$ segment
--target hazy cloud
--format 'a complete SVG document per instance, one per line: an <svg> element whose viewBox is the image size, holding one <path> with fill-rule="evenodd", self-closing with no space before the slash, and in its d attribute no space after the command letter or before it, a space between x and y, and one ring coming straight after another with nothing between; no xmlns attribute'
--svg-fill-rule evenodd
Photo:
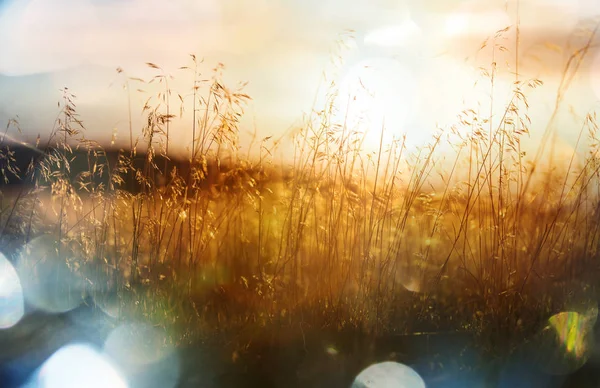
<svg viewBox="0 0 600 388"><path fill-rule="evenodd" d="M94 1L90 0L30 0L9 2L0 16L0 45L5 50L0 60L0 73L16 75L57 70L82 64L115 65L128 65L151 60L164 62L177 61L189 53L198 51L209 53L217 51L239 53L256 48L273 37L272 30L276 20L276 9L267 5L266 1L254 1L250 4L244 1L221 0L180 0L168 2L161 0Z"/></svg>
<svg viewBox="0 0 600 388"><path fill-rule="evenodd" d="M467 39L481 39L497 30L515 22L516 0L424 0L420 2L383 0L252 0L176 0L166 2L162 0L15 0L6 2L0 14L0 46L4 48L0 61L0 73L16 75L53 71L83 64L132 67L150 60L175 66L190 52L210 57L224 54L248 56L260 54L276 43L285 43L292 50L298 45L308 45L323 55L337 34L346 29L355 29L360 40L377 28L396 28L408 19L422 31L422 44L431 48L433 54ZM583 19L600 12L596 0L520 0L522 32L529 37L566 34Z"/></svg>

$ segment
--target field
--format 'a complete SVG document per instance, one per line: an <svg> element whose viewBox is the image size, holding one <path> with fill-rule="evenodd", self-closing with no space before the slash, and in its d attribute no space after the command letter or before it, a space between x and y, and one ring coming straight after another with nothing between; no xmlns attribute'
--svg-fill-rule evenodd
<svg viewBox="0 0 600 388"><path fill-rule="evenodd" d="M325 103L308 114L302 127L285 138L253 139L254 154L239 152L239 123L249 95L221 84L219 67L205 84L198 81L198 60L191 58L194 81L185 97L193 100L193 112L179 112L178 95L156 64L158 93L150 96L143 111L147 123L137 139L132 133L129 149L108 150L85 137L85 126L77 112L75 95L64 89L59 114L48 143L23 148L0 136L0 171L6 184L0 187L0 249L19 275L30 310L20 322L0 333L0 340L13 341L5 360L27 355L27 335L41 325L70 329L74 311L88 311L105 331L125 323L133 342L127 351L142 356L137 339L160 355L144 361L144 365L158 365L176 353L182 374L172 378L183 386L194 386L191 365L212 365L212 372L224 367L219 384L198 376L208 386L347 386L368 365L388 359L413 366L430 386L503 386L516 379L531 386L589 386L571 375L599 368L594 331L597 315L600 236L600 135L594 111L572 125L580 132L577 150L566 160L552 158L552 118L536 155L526 155L521 148L522 139L529 136L528 93L542 85L542 80L515 79L513 94L500 113L465 108L454 125L438 130L430 142L416 149L407 147L403 138L381 143L376 153L363 151L364 132L333 123L335 86L326 92ZM171 125L186 118L194 139L186 156L169 151ZM562 97L595 38L595 30L567 64L555 108L563 109ZM142 386L150 386L149 371L163 375L167 369L137 369L128 377ZM494 82L497 66L492 63L481 82ZM54 336L50 333L28 345L44 347ZM4 134L18 133L18 121L10 121ZM284 146L289 160L279 160L277 150ZM132 322L152 331L140 335ZM127 84L138 81L119 71ZM77 321L86 334L89 322ZM124 350L114 357L129 360Z"/></svg>

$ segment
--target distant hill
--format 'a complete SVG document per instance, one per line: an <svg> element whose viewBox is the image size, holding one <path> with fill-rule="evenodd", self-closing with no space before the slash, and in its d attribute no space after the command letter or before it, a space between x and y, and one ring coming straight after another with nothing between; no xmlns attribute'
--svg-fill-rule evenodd
<svg viewBox="0 0 600 388"><path fill-rule="evenodd" d="M29 186L34 184L36 178L41 180L41 161L50 162L53 171L59 169L58 165L52 163L52 153L60 152L52 148L40 149L19 145L8 146L14 160L11 164L21 172L18 177L8 171L8 160L4 157L0 157L0 167L9 180L7 184L3 179L0 183L0 188L8 186ZM70 170L68 174L71 181L75 182L82 173L92 171L95 164L109 166L102 173L97 172L94 180L95 184L101 182L108 184L110 171L116 167L121 153L129 157L129 151L110 150L102 151L98 150L89 152L83 149L73 149L72 153L68 154ZM172 159L168 162L170 171L175 167L183 172L189 170L189 162L180 160ZM147 153L138 153L134 158L134 166L142 168L147 157ZM163 168L166 158L156 155L154 163ZM131 182L126 182L121 189L128 189L134 192L138 190ZM3 148L0 152L6 154L6 148Z"/></svg>
<svg viewBox="0 0 600 388"><path fill-rule="evenodd" d="M56 164L51 162L53 153L60 152L54 149L39 149L22 145L9 145L13 160L12 165L17 168L20 173L18 177L8 172L7 161L4 156L0 157L0 167L6 174L8 182L0 181L0 189L5 188L33 187L36 179L42 184L48 184L43 178L41 167L43 162L49 163L51 171L60 171L60 167ZM71 182L75 184L75 190L80 188L76 183L83 173L94 171L94 164L98 165L93 181L95 185L102 183L108 187L111 172L117 167L120 155L129 156L129 150L119 150L115 149L101 150L89 151L74 148L68 156L69 162L69 171L68 175ZM227 190L233 190L249 178L261 180L257 167L244 162L237 165L232 165L224 161L218 164L213 160L207 162L206 175L200 186L202 189L223 188ZM172 171L176 169L180 177L188 179L191 165L189 160L171 157L168 161L162 156L156 154L153 159L156 168L144 172L144 167L148 154L144 152L138 152L133 159L133 166L148 175L149 179L153 180L155 186L162 186L169 183ZM135 179L132 173L122 175L125 182L117 188L135 194L141 192L142 187ZM270 169L268 179L273 181L281 178L280 172ZM6 145L0 148L0 155L6 155ZM104 170L99 169L100 164L107 166ZM169 171L164 175L166 165Z"/></svg>
<svg viewBox="0 0 600 388"><path fill-rule="evenodd" d="M81 65L58 71L15 76L11 76L0 74L0 128L4 128L8 120L18 116L23 133L18 136L31 142L39 133L43 139L51 132L60 109L57 104L62 98L61 88L68 87L69 91L76 95L75 103L77 112L84 124L89 137L103 144L109 144L112 135L111 130L120 126L127 118L127 96L121 86L124 78L116 73L116 69L97 65Z"/></svg>

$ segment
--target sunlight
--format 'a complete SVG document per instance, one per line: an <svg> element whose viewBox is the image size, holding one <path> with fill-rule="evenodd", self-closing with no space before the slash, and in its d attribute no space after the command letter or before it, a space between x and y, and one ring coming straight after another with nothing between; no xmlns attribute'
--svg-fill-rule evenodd
<svg viewBox="0 0 600 388"><path fill-rule="evenodd" d="M127 384L117 371L110 361L105 358L91 347L80 344L63 347L51 356L42 366L32 386L47 388L74 388L79 387L110 388L126 388Z"/></svg>
<svg viewBox="0 0 600 388"><path fill-rule="evenodd" d="M0 329L6 329L12 327L20 321L24 314L24 302L23 293L20 280L15 269L2 253L0 253Z"/></svg>
<svg viewBox="0 0 600 388"><path fill-rule="evenodd" d="M418 373L411 368L402 364L394 362L382 362L382 363L371 365L360 373L353 382L352 388L390 388L394 387L411 388L425 388L425 383Z"/></svg>
<svg viewBox="0 0 600 388"><path fill-rule="evenodd" d="M386 58L377 58L363 61L351 68L342 82L336 105L337 111L335 119L340 124L346 123L348 129L364 135L363 149L368 152L379 150L383 127L383 145L389 145L394 138L399 139L406 131L405 125L412 107L412 96L416 89L416 83L408 69L397 60Z"/></svg>

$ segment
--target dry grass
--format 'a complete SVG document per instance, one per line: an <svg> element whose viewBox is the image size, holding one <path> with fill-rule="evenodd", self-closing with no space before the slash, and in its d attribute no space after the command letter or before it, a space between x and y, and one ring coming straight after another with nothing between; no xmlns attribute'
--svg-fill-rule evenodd
<svg viewBox="0 0 600 388"><path fill-rule="evenodd" d="M598 299L594 281L598 271L600 226L598 131L595 111L578 124L591 145L581 166L571 162L565 171L542 174L536 168L543 153L527 162L520 141L529 132L527 93L542 84L539 80L515 80L514 91L503 112L463 111L457 124L438 132L429 144L413 152L406 149L403 138L384 145L374 155L362 152L363 139L357 129L331 123L336 89L331 87L324 107L314 110L293 138L293 154L290 165L271 156L280 143L268 137L257 143L257 158L247 158L238 151L238 123L249 97L240 89L229 89L221 83L221 64L207 81L200 82L199 62L192 56L193 87L185 97L169 89L169 76L153 63L160 92L146 101L143 111L148 120L137 140L130 125L131 148L114 161L108 160L101 146L85 138L71 92L65 89L60 114L49 142L27 172L11 169L11 148L2 143L2 173L18 175L36 185L1 199L0 237L15 249L42 232L56 237L59 252L88 283L88 293L100 304L117 299L124 319L135 315L164 326L181 328L181 338L238 332L238 340L267 330L358 329L377 335L432 330L468 331L478 335L484 345L515 344L535 331L551 314ZM186 171L175 168L169 160L169 133L173 120L189 120L193 137ZM560 110L565 89L595 38L594 30L588 43L569 60L555 109ZM87 154L88 167L76 176L70 173L70 161L75 147ZM192 100L193 111L174 116L177 103ZM482 78L493 87L498 69L493 65ZM507 31L499 31L487 49L500 50L494 41ZM449 143L453 152L439 152L440 143ZM126 77L128 94L130 83L143 81ZM143 149L143 160L139 160L137 148ZM437 191L429 190L435 180Z"/></svg>

